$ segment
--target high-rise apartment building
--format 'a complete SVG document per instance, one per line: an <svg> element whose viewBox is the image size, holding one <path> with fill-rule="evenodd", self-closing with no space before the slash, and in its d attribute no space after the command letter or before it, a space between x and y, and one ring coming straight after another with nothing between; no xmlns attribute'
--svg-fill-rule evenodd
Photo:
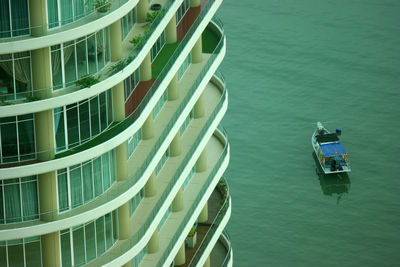
<svg viewBox="0 0 400 267"><path fill-rule="evenodd" d="M217 70L225 55L226 45L222 22L214 17L223 0L0 0L0 266L232 266L232 251L229 238L224 229L231 215L231 203L228 186L223 176L229 161L229 146L226 132L219 125L227 109L228 101L224 78Z"/></svg>

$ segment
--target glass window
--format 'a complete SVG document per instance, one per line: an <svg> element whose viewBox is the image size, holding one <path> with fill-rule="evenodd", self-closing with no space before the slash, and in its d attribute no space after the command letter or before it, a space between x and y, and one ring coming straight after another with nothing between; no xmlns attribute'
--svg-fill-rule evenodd
<svg viewBox="0 0 400 267"><path fill-rule="evenodd" d="M47 0L47 7L48 27L49 29L68 24L78 20L94 12L94 0ZM59 14L62 14L60 19Z"/></svg>
<svg viewBox="0 0 400 267"><path fill-rule="evenodd" d="M68 105L66 108L67 127L68 133L68 144L71 148L79 144L80 137L79 134L78 112L78 108L76 103L74 104Z"/></svg>
<svg viewBox="0 0 400 267"><path fill-rule="evenodd" d="M56 11L59 12L61 15L61 22L60 20L61 25L65 25L72 22L73 20L73 10L72 1L70 0L58 0L60 1L60 5L58 10ZM52 11L48 12L49 13Z"/></svg>
<svg viewBox="0 0 400 267"><path fill-rule="evenodd" d="M96 237L97 251L97 255L100 255L104 253L105 251L105 232L104 228L105 224L104 220L104 216L99 218L96 221Z"/></svg>
<svg viewBox="0 0 400 267"><path fill-rule="evenodd" d="M122 18L121 19L121 33L122 41L126 38L129 33L136 23L136 8L134 8L126 15Z"/></svg>
<svg viewBox="0 0 400 267"><path fill-rule="evenodd" d="M4 241L0 241L0 266L42 266L41 257L41 245L40 236L36 236L34 237Z"/></svg>
<svg viewBox="0 0 400 267"><path fill-rule="evenodd" d="M93 162L94 178L95 196L100 196L103 191L103 187L102 172L101 161L101 157L97 157Z"/></svg>
<svg viewBox="0 0 400 267"><path fill-rule="evenodd" d="M79 103L79 125L80 139L82 143L90 138L90 124L89 113L90 115L89 108L89 102L86 100Z"/></svg>
<svg viewBox="0 0 400 267"><path fill-rule="evenodd" d="M59 26L58 6L58 1L56 0L47 0L48 21L48 27L51 28Z"/></svg>
<svg viewBox="0 0 400 267"><path fill-rule="evenodd" d="M71 247L71 240L70 233L69 229L67 230L60 231L61 247L61 254L62 260L61 258L62 266L72 266Z"/></svg>
<svg viewBox="0 0 400 267"><path fill-rule="evenodd" d="M68 192L69 192L68 186L68 182L67 169L62 169L57 171L58 182L57 187L58 185L58 196L59 208L60 212L66 210L67 210L70 205Z"/></svg>
<svg viewBox="0 0 400 267"><path fill-rule="evenodd" d="M75 41L70 41L72 42L68 42L63 45L63 60L64 64L63 67L64 77L64 81L65 87L68 87L74 84L74 83L77 79L76 57L76 45Z"/></svg>
<svg viewBox="0 0 400 267"><path fill-rule="evenodd" d="M76 43L77 58L77 62L78 76L80 78L88 74L89 73L88 68L88 61L87 44L87 40L84 36L83 38L78 39Z"/></svg>
<svg viewBox="0 0 400 267"><path fill-rule="evenodd" d="M78 226L77 228L73 229L73 243L74 261L74 265L80 265L85 263L86 262L85 255L85 246L84 241L85 243L84 227L82 226Z"/></svg>
<svg viewBox="0 0 400 267"><path fill-rule="evenodd" d="M89 73L92 74L97 72L98 71L97 60L97 52L96 35L94 34L90 34L92 35L87 36L87 51L89 67Z"/></svg>
<svg viewBox="0 0 400 267"><path fill-rule="evenodd" d="M101 93L99 96L99 100L100 112L99 111L100 117L100 121L101 131L103 131L108 127L107 112L107 106L106 95L105 93Z"/></svg>
<svg viewBox="0 0 400 267"><path fill-rule="evenodd" d="M83 204L83 191L82 184L81 171L81 167L80 165L76 165L71 167L69 172L70 178L71 199L71 208L74 208L79 206Z"/></svg>
<svg viewBox="0 0 400 267"><path fill-rule="evenodd" d="M98 69L101 70L105 65L105 57L104 52L105 54L104 39L104 31L100 31L96 33L96 41L97 55Z"/></svg>
<svg viewBox="0 0 400 267"><path fill-rule="evenodd" d="M61 46L59 45L55 45L51 47L51 58L52 78L52 82L54 90L62 88L63 81L63 77L62 75L63 71L61 59Z"/></svg>
<svg viewBox="0 0 400 267"><path fill-rule="evenodd" d="M27 0L2 0L0 6L1 6L0 13L0 38L15 37L15 36L26 35L30 34L29 27L28 2Z"/></svg>
<svg viewBox="0 0 400 267"><path fill-rule="evenodd" d="M99 95L86 100L63 107L54 109L54 126L56 146L56 152L58 152L72 148L85 142L108 128L112 122L112 99L110 89L106 92L104 92Z"/></svg>
<svg viewBox="0 0 400 267"><path fill-rule="evenodd" d="M109 31L107 27L95 33L79 38L79 39L51 47L51 60L53 83L53 90L56 90L75 85L77 79L89 74L94 74L102 70L109 61Z"/></svg>
<svg viewBox="0 0 400 267"><path fill-rule="evenodd" d="M84 202L86 203L90 201L90 200L94 198L93 176L92 169L92 161L87 161L89 162L83 163L82 170L82 174L84 182Z"/></svg>
<svg viewBox="0 0 400 267"><path fill-rule="evenodd" d="M24 52L9 54L0 55L0 100L5 101L10 100L21 99L31 95L32 88L31 65L31 58L30 51Z"/></svg>
<svg viewBox="0 0 400 267"><path fill-rule="evenodd" d="M110 186L110 181L111 177L110 172L110 168L109 153L106 153L101 156L102 161L103 179L103 191L106 191Z"/></svg>
<svg viewBox="0 0 400 267"><path fill-rule="evenodd" d="M63 169L57 171L59 211L60 212L77 207L92 200L110 188L115 181L115 158L114 151L112 150L95 159L79 164Z"/></svg>
<svg viewBox="0 0 400 267"><path fill-rule="evenodd" d="M100 131L99 111L99 106L98 99L96 96L96 98L92 98L90 101L91 125L92 133L90 133L94 136L97 135Z"/></svg>
<svg viewBox="0 0 400 267"><path fill-rule="evenodd" d="M111 214L109 213L104 216L105 218L106 242L106 248L108 249L112 246L113 242L113 230Z"/></svg>
<svg viewBox="0 0 400 267"><path fill-rule="evenodd" d="M25 247L25 256L26 266L42 266L41 263L41 248L40 239L39 237L35 237L33 238L29 238L29 242L28 239L23 239L26 240Z"/></svg>
<svg viewBox="0 0 400 267"><path fill-rule="evenodd" d="M0 118L0 153L1 151L0 159L0 163L15 162L28 160L36 158L35 149L34 123L33 118L33 114L25 114L27 115Z"/></svg>
<svg viewBox="0 0 400 267"><path fill-rule="evenodd" d="M85 226L85 230L86 246L86 257L88 261L92 260L92 259L96 258L96 249L95 230L95 222L93 221Z"/></svg>
<svg viewBox="0 0 400 267"><path fill-rule="evenodd" d="M117 217L115 211L97 219L81 225L68 229L60 231L61 239L62 260L63 266L76 266L88 263L93 259L97 258L103 254L107 250L118 240L112 237L119 235L114 232L118 229L113 227L112 225L118 223L111 218ZM73 251L73 257L71 257L71 251Z"/></svg>
<svg viewBox="0 0 400 267"><path fill-rule="evenodd" d="M22 242L18 244L8 245L8 260L9 266L24 266L24 251Z"/></svg>

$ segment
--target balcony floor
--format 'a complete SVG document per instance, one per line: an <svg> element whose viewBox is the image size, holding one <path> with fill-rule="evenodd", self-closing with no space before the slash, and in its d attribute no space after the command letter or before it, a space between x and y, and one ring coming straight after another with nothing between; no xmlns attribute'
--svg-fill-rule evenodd
<svg viewBox="0 0 400 267"><path fill-rule="evenodd" d="M220 192L216 189L214 189L207 203L208 203L208 219L207 223L199 223L197 229L197 241L195 247L193 248L186 247L185 250L185 255L186 259L185 264L177 266L187 267L191 260L195 254L206 235L213 221L216 217L217 216L221 206L221 200L222 200Z"/></svg>
<svg viewBox="0 0 400 267"><path fill-rule="evenodd" d="M221 97L222 93L213 83L209 82L204 89L205 105L205 117L192 120L181 139L181 143L182 151L181 155L174 157L169 157L156 179L157 185L157 194L152 197L144 198L136 210L131 219L131 230L133 234L137 233L139 229L144 223L150 215L153 208L167 187L169 182L187 153L209 117L215 108ZM163 130L169 122L188 91L198 76L201 70L206 63L210 55L208 54L203 54L203 63L191 64L187 71L179 82L179 99L172 101L167 101L154 122L154 137L148 140L142 140L128 161L128 177L134 174L144 161L156 143ZM207 153L209 166L213 166L217 160L216 157L219 156L224 148L217 138L213 137L211 142L218 142L214 145L206 145L210 147ZM110 253L114 250L118 250L127 240L121 240L116 243ZM90 264L105 264L106 253L102 260L102 256ZM201 174L210 173L207 171ZM186 190L190 187L190 183ZM196 175L191 179L193 180Z"/></svg>
<svg viewBox="0 0 400 267"><path fill-rule="evenodd" d="M194 202L201 189L206 181L211 170L224 150L224 145L213 135L206 146L207 156L207 171L199 173L195 173L184 192L184 209L178 212L172 212L159 232L159 249L156 253L146 254L140 266L143 267L149 266L147 267L155 266L162 256L165 251L171 243L175 233L180 230L179 227L192 205L197 205Z"/></svg>
<svg viewBox="0 0 400 267"><path fill-rule="evenodd" d="M225 246L221 240L222 237L220 237L220 238L216 243L210 255L210 266L213 267L221 267L227 255L228 251L228 250Z"/></svg>

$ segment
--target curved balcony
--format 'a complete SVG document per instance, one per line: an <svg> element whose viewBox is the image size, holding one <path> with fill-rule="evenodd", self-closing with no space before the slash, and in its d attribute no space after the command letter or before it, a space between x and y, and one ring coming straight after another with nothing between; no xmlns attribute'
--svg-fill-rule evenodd
<svg viewBox="0 0 400 267"><path fill-rule="evenodd" d="M220 90L210 84L204 93L210 106L203 118L193 120L181 138L182 150L182 154L178 156L168 159L166 164L158 176L157 181L157 196L149 198L144 198L131 219L133 235L127 240L121 240L116 249L93 262L92 266L105 265L112 266L121 265L133 258L136 255L146 246L152 234L159 224L166 211L171 204L177 192L181 187L205 146L209 147L214 145L218 138L214 132L225 113L227 106L226 90L224 92L219 101L215 104L215 90ZM216 157L224 153L220 151L216 153L215 148L209 157L214 159L210 165L214 166L217 161ZM228 156L220 156L228 161L229 157L228 144L225 143L221 150L225 149Z"/></svg>
<svg viewBox="0 0 400 267"><path fill-rule="evenodd" d="M179 45L142 100L138 107L123 121L116 124L107 131L98 136L94 139L66 153L62 154L62 158L57 158L53 160L27 165L0 169L0 175L3 179L14 178L18 172L18 176L25 176L49 172L86 161L114 148L124 142L139 130L161 96L202 32L206 26L207 19L202 19L214 14L210 11L210 7L214 7L213 0L210 0L208 8L205 7L191 27L183 40ZM217 26L217 21L209 25L215 27L219 33L221 37L214 54L223 55L219 57L213 57L208 59L220 63L225 53L225 41L223 33L222 26ZM214 64L209 63L209 68L216 69ZM41 151L36 154L48 152L46 151Z"/></svg>
<svg viewBox="0 0 400 267"><path fill-rule="evenodd" d="M0 106L0 113L2 117L12 116L29 113L33 113L68 105L86 99L103 92L113 87L124 80L132 74L140 65L153 46L154 44L176 12L183 0L176 1L172 0L167 0L162 10L153 22L150 27L146 29L140 42L121 59L96 74L99 82L89 87L85 88L77 86L62 90L55 93L47 98L23 103L17 103L10 105ZM207 0L207 3L201 7L201 11L198 16L202 19L196 19L191 28L200 29L195 31L194 36L198 37L207 25L216 12L223 0ZM35 94L41 91L48 91L53 88L44 88L40 89L36 88L34 92ZM193 30L189 30L187 34L193 34ZM187 42L186 37L181 43ZM190 45L196 42L189 41Z"/></svg>
<svg viewBox="0 0 400 267"><path fill-rule="evenodd" d="M213 265L217 266L226 267L232 267L233 265L233 252L229 235L226 231L221 234L221 235L218 241L212 251L210 257L211 262L213 262Z"/></svg>
<svg viewBox="0 0 400 267"><path fill-rule="evenodd" d="M146 149L142 151L138 150L133 153L137 155L135 171L128 179L123 182L119 182L101 196L97 198L85 205L63 214L57 215L57 210L48 215L55 221L49 222L38 221L27 223L22 223L11 227L7 225L0 226L0 240L3 240L26 237L32 235L33 230L36 234L43 234L60 230L61 229L83 223L100 216L117 208L123 204L129 199L136 195L139 190L144 186L158 162L174 137L176 132L180 127L193 107L202 92L212 91L214 92L219 91L219 94L211 93L206 100L210 105L219 99L215 107L209 107L215 112L210 115L210 120L215 117L218 122L209 121L217 125L225 112L227 107L227 94L222 83L219 79L213 78L214 82L218 84L218 89L212 88L207 89L211 83L208 82L211 76L218 66L224 55L224 51L220 50L225 46L224 39L221 39L213 54L207 56L209 60L204 60L202 64L195 64L190 67L194 70L187 70L198 75L191 87L181 86L184 90L180 97L180 101L172 101L166 103L171 106L165 109L167 112L162 111L159 116L164 116L164 120L168 122L165 127L165 123L159 131L160 135L153 138L147 141L147 147L153 148L149 151Z"/></svg>
<svg viewBox="0 0 400 267"><path fill-rule="evenodd" d="M109 11L103 13L95 9L87 10L83 16L76 20L74 17L64 18L65 21L74 21L59 27L52 28L47 24L32 26L28 29L31 35L26 35L17 37L0 39L0 54L15 53L24 51L37 49L50 46L64 42L76 39L108 26L114 22L125 16L128 11L132 9L138 4L139 0L110 0L111 5Z"/></svg>
<svg viewBox="0 0 400 267"><path fill-rule="evenodd" d="M157 253L147 254L140 266L169 266L173 261L175 256L198 217L202 209L206 203L223 173L226 169L229 162L229 146L225 134L217 130L214 135L209 141L206 148L207 154L207 166L212 167L205 172L194 174L184 192L184 201L185 205L184 209L178 212L171 213L165 223L158 235L160 241Z"/></svg>
<svg viewBox="0 0 400 267"><path fill-rule="evenodd" d="M135 47L125 54L123 58L113 64L108 66L96 74L99 82L89 87L83 88L79 86L71 87L67 89L58 91L44 99L39 99L31 102L17 103L10 105L0 106L0 113L2 117L12 116L29 113L33 113L55 108L74 103L86 99L103 92L113 87L124 80L134 72L140 65L145 57L149 52L160 35L173 16L183 0L176 1L172 0L167 0L162 9L150 26L146 26L146 31L140 41ZM44 94L41 92L47 92L53 88L35 88L34 94Z"/></svg>
<svg viewBox="0 0 400 267"><path fill-rule="evenodd" d="M229 189L225 179L221 179L213 193L208 201L208 222L206 223L198 224L197 229L197 245L193 248L186 248L186 263L182 266L203 266L207 258L216 244L227 223L229 220L231 213L231 200L229 194Z"/></svg>

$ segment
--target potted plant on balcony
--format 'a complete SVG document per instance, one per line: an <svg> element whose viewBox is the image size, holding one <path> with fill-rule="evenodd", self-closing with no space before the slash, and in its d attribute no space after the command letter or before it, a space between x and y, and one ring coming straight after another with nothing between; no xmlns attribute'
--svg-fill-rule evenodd
<svg viewBox="0 0 400 267"><path fill-rule="evenodd" d="M190 248L194 248L196 244L197 234L197 225L194 225L191 229L186 239L185 240L186 245Z"/></svg>
<svg viewBox="0 0 400 267"><path fill-rule="evenodd" d="M228 189L226 184L224 180L221 179L218 183L217 186L222 198L221 201L221 207L223 206L226 201L228 197Z"/></svg>
<svg viewBox="0 0 400 267"><path fill-rule="evenodd" d="M96 0L94 4L94 6L97 11L101 13L105 13L109 11L111 7L111 2L108 1L110 0Z"/></svg>
<svg viewBox="0 0 400 267"><path fill-rule="evenodd" d="M160 12L158 9L157 11L149 12L146 14L146 21L152 23Z"/></svg>
<svg viewBox="0 0 400 267"><path fill-rule="evenodd" d="M140 34L132 38L129 42L135 46L139 43L142 38L142 35Z"/></svg>

